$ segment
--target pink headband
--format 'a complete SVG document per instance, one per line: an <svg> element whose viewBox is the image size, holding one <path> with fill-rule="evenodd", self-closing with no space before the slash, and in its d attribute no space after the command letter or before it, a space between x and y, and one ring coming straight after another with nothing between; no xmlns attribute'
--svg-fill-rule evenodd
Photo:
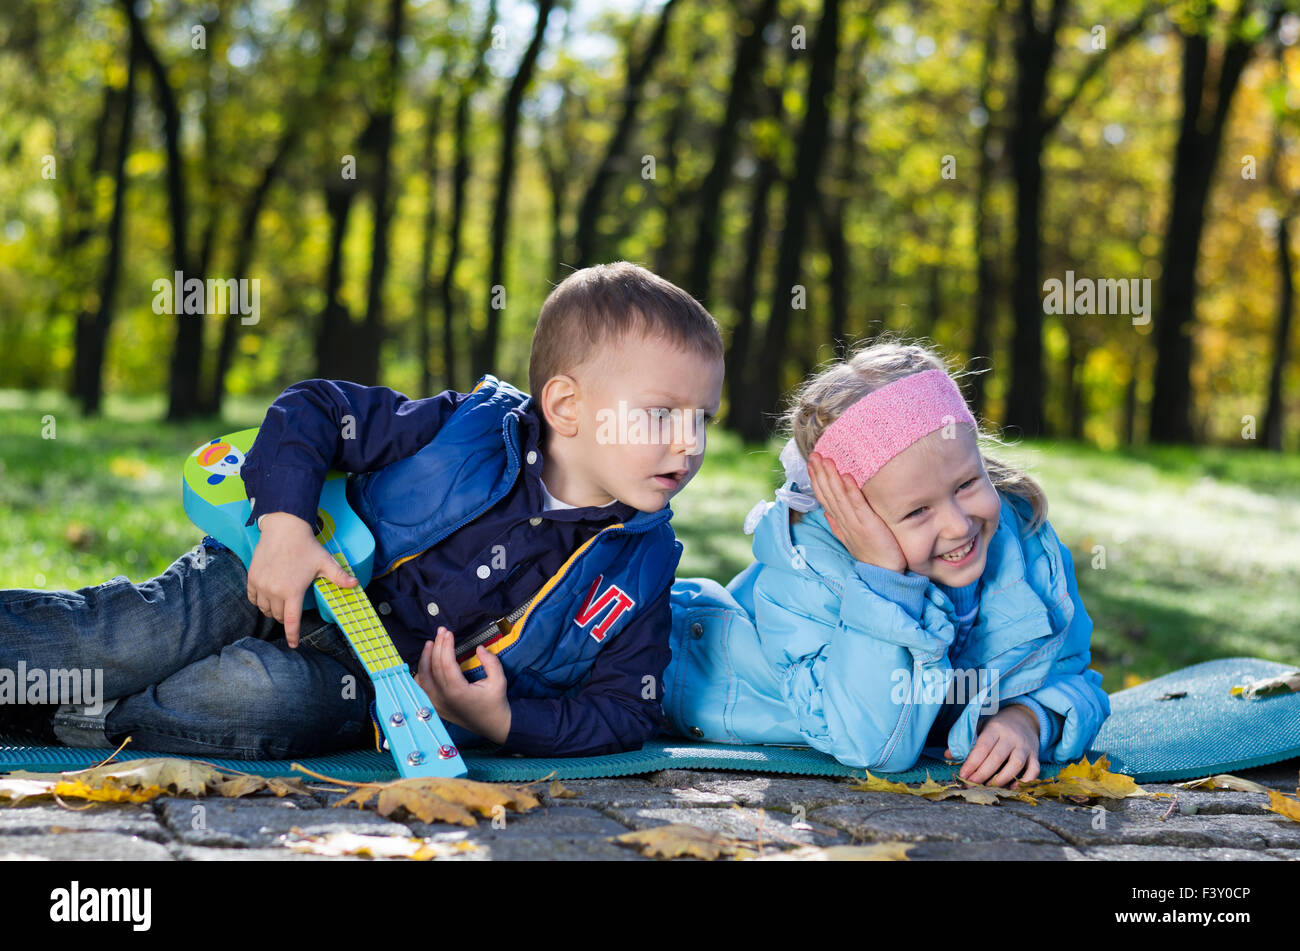
<svg viewBox="0 0 1300 951"><path fill-rule="evenodd" d="M838 472L851 476L860 487L891 459L926 435L951 423L962 422L977 426L959 389L943 369L933 369L909 375L877 389L856 402L827 428L815 445L814 452L834 462Z"/></svg>

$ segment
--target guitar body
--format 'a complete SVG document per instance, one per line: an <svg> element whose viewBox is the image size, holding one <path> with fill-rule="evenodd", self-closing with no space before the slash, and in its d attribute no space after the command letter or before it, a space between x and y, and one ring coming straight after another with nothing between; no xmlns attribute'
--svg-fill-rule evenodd
<svg viewBox="0 0 1300 951"><path fill-rule="evenodd" d="M467 775L462 759L423 689L414 681L363 590L371 578L375 545L370 531L347 503L345 473L328 472L317 510L316 539L360 581L356 588L342 588L320 577L305 594L303 609L313 609L340 627L370 676L376 692L376 709L390 751L402 777L421 776L453 777ZM183 467L183 507L194 524L234 552L248 568L261 533L255 525L245 525L253 508L239 473L259 430L253 428L213 439L190 454Z"/></svg>

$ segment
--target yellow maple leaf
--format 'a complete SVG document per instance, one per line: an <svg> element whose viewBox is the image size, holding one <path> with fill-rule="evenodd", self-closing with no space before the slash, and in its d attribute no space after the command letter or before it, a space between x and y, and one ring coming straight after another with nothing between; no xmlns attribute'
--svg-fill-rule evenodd
<svg viewBox="0 0 1300 951"><path fill-rule="evenodd" d="M79 780L61 781L55 784L53 792L56 797L65 798L78 798L90 801L144 803L166 794L166 790L158 786L117 787L110 784L98 785L91 785Z"/></svg>
<svg viewBox="0 0 1300 951"><path fill-rule="evenodd" d="M1019 782L1020 788L1031 796L1040 797L1077 797L1117 799L1152 796L1136 784L1130 776L1110 772L1108 758L1103 754L1094 763L1090 763L1085 755L1080 761L1062 767L1053 778Z"/></svg>
<svg viewBox="0 0 1300 951"><path fill-rule="evenodd" d="M478 782L473 780L435 777L416 777L381 783L361 784L333 805L339 807L352 804L364 809L373 798L378 814L389 818L401 809L424 822L443 822L471 826L477 825L472 813L487 817L496 815L498 809L510 809L523 813L541 804L538 797L529 790L519 786Z"/></svg>
<svg viewBox="0 0 1300 951"><path fill-rule="evenodd" d="M1263 808L1300 823L1300 800L1292 799L1274 790L1267 790L1270 802Z"/></svg>
<svg viewBox="0 0 1300 951"><path fill-rule="evenodd" d="M669 859L683 857L692 857L709 860L717 859L725 855L737 858L751 858L758 855L749 845L739 840L683 823L676 823L627 833L613 837L613 841L619 844L637 848L646 857Z"/></svg>

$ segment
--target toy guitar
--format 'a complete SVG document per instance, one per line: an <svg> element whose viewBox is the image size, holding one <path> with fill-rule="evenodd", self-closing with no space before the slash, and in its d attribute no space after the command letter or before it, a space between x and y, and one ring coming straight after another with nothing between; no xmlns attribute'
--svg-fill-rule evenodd
<svg viewBox="0 0 1300 951"><path fill-rule="evenodd" d="M467 775L464 763L423 689L414 681L363 590L373 571L374 540L369 530L347 503L345 473L328 472L317 510L316 538L359 582L355 588L342 588L320 577L304 597L304 610L313 608L340 627L375 685L377 715L399 772L404 777L454 777ZM248 568L261 533L256 526L246 526L252 507L239 472L259 430L252 428L214 439L195 450L185 461L183 475L183 505L188 516L200 528L234 552Z"/></svg>

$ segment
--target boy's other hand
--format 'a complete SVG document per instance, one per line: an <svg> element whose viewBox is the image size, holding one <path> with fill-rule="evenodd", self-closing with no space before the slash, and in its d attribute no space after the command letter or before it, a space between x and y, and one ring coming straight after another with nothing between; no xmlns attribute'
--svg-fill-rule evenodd
<svg viewBox="0 0 1300 951"><path fill-rule="evenodd" d="M342 587L356 587L357 579L343 568L316 539L314 528L299 517L286 512L269 513L262 523L261 538L254 551L248 574L248 598L266 615L284 624L287 644L292 648L298 647L301 616L305 592L317 577L323 577Z"/></svg>
<svg viewBox="0 0 1300 951"><path fill-rule="evenodd" d="M444 627L439 627L436 638L426 643L419 659L416 681L429 697L440 717L498 744L504 744L510 733L511 713L506 696L507 683L502 664L497 656L480 645L476 650L476 656L484 668L487 677L475 682L468 681L456 660L453 633Z"/></svg>

